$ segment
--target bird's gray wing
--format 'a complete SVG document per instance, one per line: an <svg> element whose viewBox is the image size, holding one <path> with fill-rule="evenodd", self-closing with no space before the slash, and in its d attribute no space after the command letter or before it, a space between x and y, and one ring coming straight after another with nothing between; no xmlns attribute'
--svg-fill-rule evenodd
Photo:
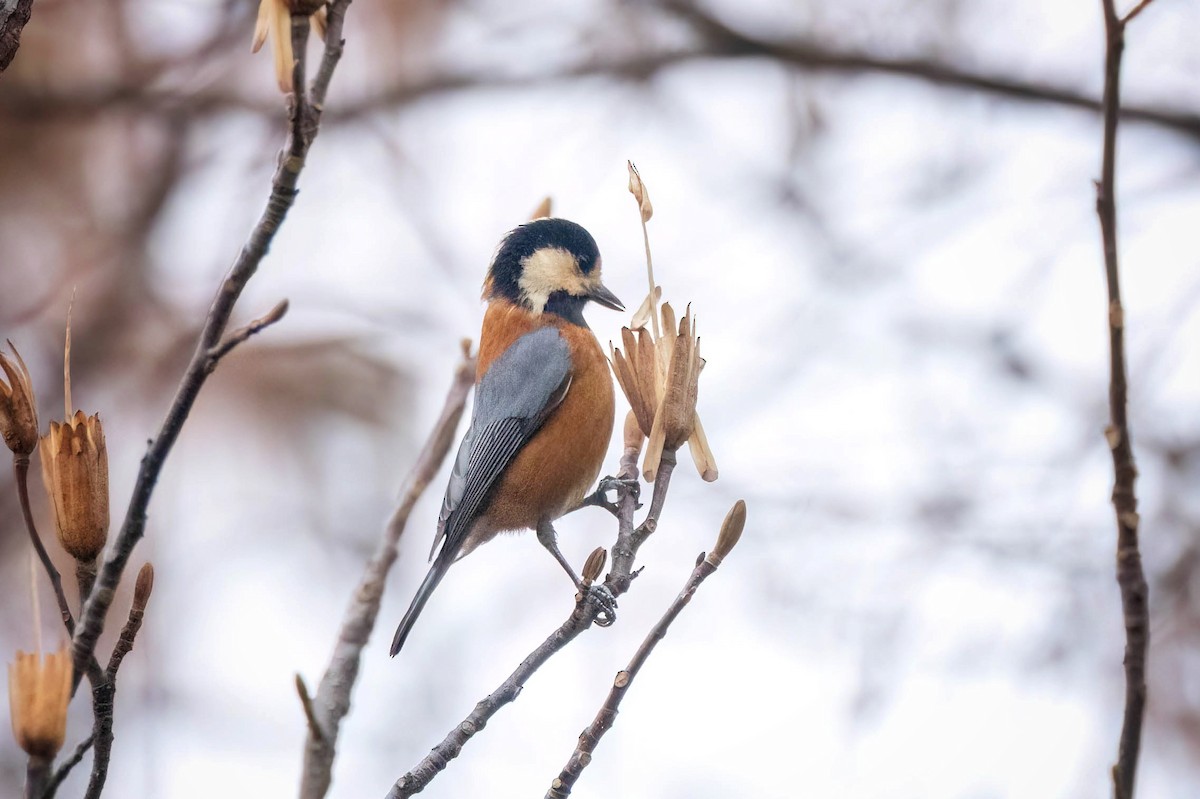
<svg viewBox="0 0 1200 799"><path fill-rule="evenodd" d="M472 522L476 519L496 481L524 445L530 440L553 410L562 402L570 385L572 370L568 345L555 327L544 327L522 336L494 361L477 387L471 423L461 443L448 484L430 557L443 545L442 553L452 559L461 547Z"/></svg>

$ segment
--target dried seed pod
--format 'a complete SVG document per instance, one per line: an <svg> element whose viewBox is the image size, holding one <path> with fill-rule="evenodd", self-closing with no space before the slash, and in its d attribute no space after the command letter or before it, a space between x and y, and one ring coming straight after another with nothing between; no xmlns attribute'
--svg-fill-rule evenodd
<svg viewBox="0 0 1200 799"><path fill-rule="evenodd" d="M17 651L15 661L9 665L8 675L11 721L14 736L19 746L30 756L52 759L62 747L65 738L67 711L71 690L73 671L70 651L65 647L56 652L44 655Z"/></svg>
<svg viewBox="0 0 1200 799"><path fill-rule="evenodd" d="M74 417L62 423L50 422L50 431L42 440L41 458L43 481L54 512L56 529L60 543L75 559L90 562L100 553L106 542L109 525L108 461L104 433L98 415L86 416L78 410Z"/></svg>
<svg viewBox="0 0 1200 799"><path fill-rule="evenodd" d="M29 371L15 346L9 340L8 345L12 350L15 360L0 352L0 368L7 380L0 378L0 432L5 444L14 454L27 456L36 448L38 441L38 423L35 400Z"/></svg>

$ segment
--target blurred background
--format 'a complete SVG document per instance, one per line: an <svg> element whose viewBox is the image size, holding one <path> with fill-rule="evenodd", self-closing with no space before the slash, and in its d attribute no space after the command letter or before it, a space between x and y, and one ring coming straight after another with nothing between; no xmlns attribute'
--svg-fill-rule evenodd
<svg viewBox="0 0 1200 799"><path fill-rule="evenodd" d="M633 309L646 291L641 234L624 160L638 163L656 207L649 234L666 299L696 308L707 363L699 404L722 477L704 484L683 454L660 530L641 552L644 569L613 628L591 631L548 664L428 790L428 796L540 796L622 667L683 582L734 498L747 499L750 521L742 545L699 593L645 668L576 790L578 797L1091 797L1107 795L1123 700L1123 639L1109 492L1106 304L1092 181L1100 171L1101 3L915 0L507 3L490 0L355 0L347 15L346 47L296 205L234 315L238 325L289 297L290 315L226 360L205 389L166 468L132 567L152 560L157 584L136 650L122 668L108 797L286 796L296 790L305 726L291 678L320 679L345 606L422 440L439 412L463 336L478 336L480 283L495 243L546 195L598 238L608 284ZM146 440L157 429L215 289L261 211L286 122L268 54L249 55L256 5L243 0L37 0L15 61L0 78L0 329L31 365L44 424L61 413L61 334L74 288L73 401L103 418L110 448L114 526L118 526ZM1152 614L1149 710L1139 786L1146 797L1194 797L1200 789L1200 372L1200 49L1200 3L1158 2L1129 28L1123 99L1144 112L1121 127L1118 191L1134 436ZM445 477L440 475L413 515L340 743L332 797L381 796L568 614L574 593L531 535L504 537L454 568L397 661L385 656L390 634L423 574ZM33 646L27 546L8 469L0 473L0 653ZM615 535L607 515L591 509L562 521L559 539L575 564ZM7 733L0 743L0 794L17 795L24 762ZM588 319L606 344L629 319L597 307ZM68 749L91 728L85 700L73 706ZM61 635L44 584L42 631ZM106 642L129 606L127 593L115 603ZM59 795L81 795L86 765ZM51 530L43 495L34 493L44 534Z"/></svg>

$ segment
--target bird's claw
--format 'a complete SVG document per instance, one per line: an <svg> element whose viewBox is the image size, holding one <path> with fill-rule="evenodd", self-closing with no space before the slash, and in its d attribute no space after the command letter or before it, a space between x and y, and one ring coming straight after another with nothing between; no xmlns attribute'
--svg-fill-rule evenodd
<svg viewBox="0 0 1200 799"><path fill-rule="evenodd" d="M641 485L639 480L635 478L627 478L612 476L605 476L599 482L598 487L598 491L606 494L609 491L616 491L619 497L624 493L628 493L636 502L640 497L640 493Z"/></svg>
<svg viewBox="0 0 1200 799"><path fill-rule="evenodd" d="M602 627L611 626L616 619L617 600L609 588L602 583L595 583L587 587L586 601L591 601L599 607L595 620L596 625Z"/></svg>

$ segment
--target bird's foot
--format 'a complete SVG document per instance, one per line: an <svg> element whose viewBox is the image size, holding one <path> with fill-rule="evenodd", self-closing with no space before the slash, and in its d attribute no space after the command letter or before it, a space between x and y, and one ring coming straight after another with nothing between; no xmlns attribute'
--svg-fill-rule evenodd
<svg viewBox="0 0 1200 799"><path fill-rule="evenodd" d="M572 511L591 506L602 507L615 516L619 516L619 503L622 497L627 494L632 496L635 501L635 509L639 509L643 506L637 501L640 496L640 482L634 478L625 478L606 476L600 480L597 488L594 492L583 499ZM618 499L614 502L608 499L608 491L615 491Z"/></svg>
<svg viewBox="0 0 1200 799"><path fill-rule="evenodd" d="M602 583L595 583L585 587L581 587L581 591L586 591L586 596L581 596L584 601L594 603L598 608L595 620L596 625L602 627L611 626L616 619L617 600L609 588Z"/></svg>

